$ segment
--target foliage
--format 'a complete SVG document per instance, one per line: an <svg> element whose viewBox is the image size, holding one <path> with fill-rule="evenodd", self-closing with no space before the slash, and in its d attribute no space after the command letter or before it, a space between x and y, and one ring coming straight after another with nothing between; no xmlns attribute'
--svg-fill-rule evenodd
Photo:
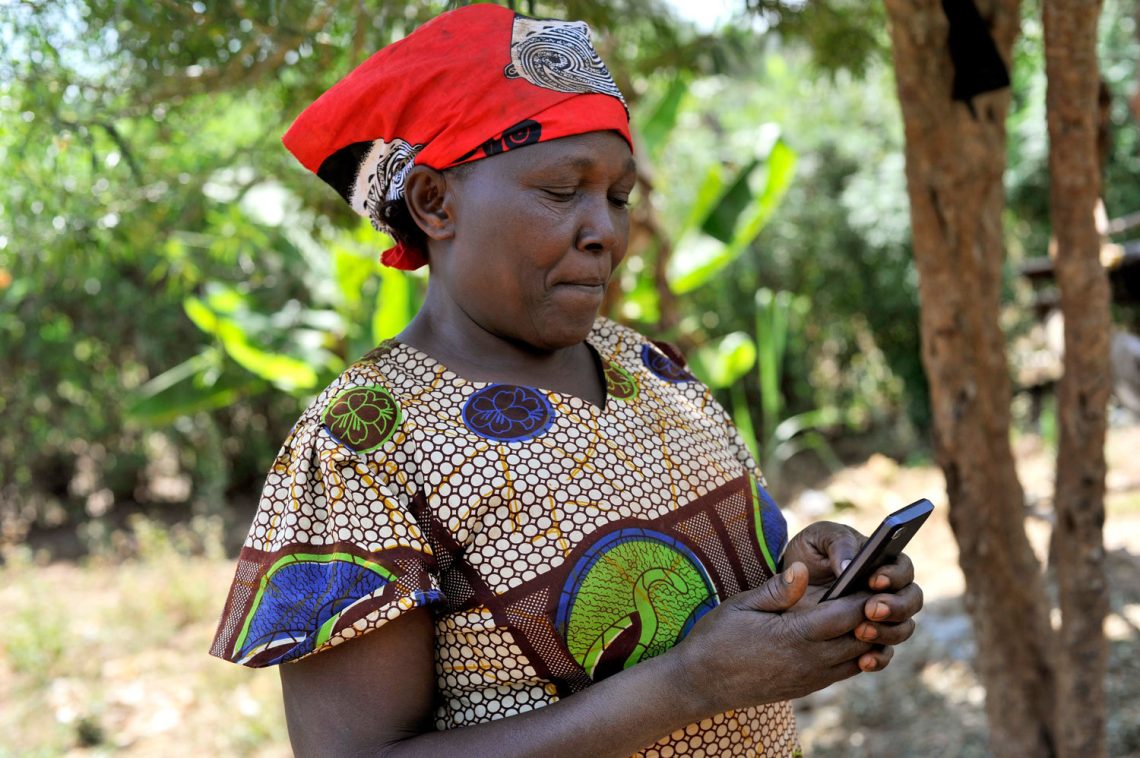
<svg viewBox="0 0 1140 758"><path fill-rule="evenodd" d="M33 0L0 8L0 156L7 179L0 187L0 408L11 421L0 435L0 538L18 538L28 526L94 517L121 501L160 505L190 497L201 511L217 511L228 498L252 490L301 406L345 365L399 329L418 304L424 280L381 269L375 261L385 242L289 157L277 142L289 119L355 63L449 5L444 3L147 3L116 0ZM657 331L669 306L653 273L659 261L679 302L663 337L680 341L766 459L775 460L801 443L780 445L791 417L818 431L887 424L906 418L920 430L929 422L918 341L916 280L910 256L900 127L880 8L843 0L815 3L749 0L733 21L709 33L676 18L661 0L577 0L568 4L516 3L525 13L586 18L629 101L649 177L635 211L656 220L659 235L640 245L621 275L620 317ZM1047 239L1040 35L1028 2L1026 30L1017 52L1010 144L1011 248L1015 255L1037 254ZM1119 96L1112 110L1115 137L1106 191L1110 215L1139 209L1137 133ZM1102 41L1105 77L1114 94L1123 95L1135 71L1134 0L1106 0Z"/></svg>
<svg viewBox="0 0 1140 758"><path fill-rule="evenodd" d="M927 424L926 387L919 356L916 278L909 248L909 222L902 166L902 137L889 66L873 63L861 82L842 70L829 77L805 80L801 72L813 64L804 48L776 49L755 61L749 74L692 81L677 106L676 126L665 147L653 153L656 182L664 190L654 199L664 220L683 219L668 228L670 238L679 239L677 256L692 255L684 235L702 204L702 185L687 178L706 175L708 165L748 165L748 156L778 138L789 154L798 156L795 177L782 192L782 204L745 252L684 296L677 338L685 344L717 346L725 334L747 334L767 360L749 366L741 382L731 382L718 392L742 429L756 429L761 455L773 475L780 459L798 449L804 440L777 439L774 435L814 431L812 449L829 459L820 431L862 429L906 416L921 429ZM757 294L768 290L778 294L775 302L797 304L775 332L765 324ZM630 318L647 320L634 276L626 272L627 297L622 312ZM714 346L693 355L699 371L716 384L715 373L703 365ZM663 82L658 96L661 103L672 103L674 82ZM779 426L788 416L809 424ZM775 124L795 125L778 131Z"/></svg>
<svg viewBox="0 0 1140 758"><path fill-rule="evenodd" d="M875 65L889 61L889 41L885 9L881 3L868 4L857 0L831 0L827 2L797 2L793 0L745 0L744 5L767 25L777 30L784 36L803 40L811 51L813 62L824 70L832 72L845 71L861 76L865 74Z"/></svg>
<svg viewBox="0 0 1140 758"><path fill-rule="evenodd" d="M7 3L0 14L0 150L9 178L0 190L0 410L21 421L0 433L1 522L18 538L33 520L43 525L100 514L116 501L162 502L152 470L171 466L148 452L153 448L175 451L174 470L189 472L198 506L208 512L253 484L303 403L325 381L381 338L394 335L416 304L422 282L379 270L374 261L384 241L292 161L276 141L291 117L366 55L444 9L443 3L365 5L342 0L317 3L127 3L109 0ZM706 40L676 24L655 0L574 3L565 8L530 3L541 16L569 12L612 34L601 43L633 103L645 73L717 66Z"/></svg>
<svg viewBox="0 0 1140 758"><path fill-rule="evenodd" d="M7 21L5 35L14 42L4 96L22 116L5 131L5 151L19 150L26 181L8 185L5 264L15 281L4 293L12 365L37 366L36 392L5 391L12 413L29 419L38 459L20 460L14 435L3 440L10 493L40 490L56 498L86 500L109 485L115 499L145 499L145 425L157 425L175 439L207 505L256 475L257 464L302 401L375 340L394 333L416 303L415 287L365 261L379 245L328 191L304 208L298 198L313 196L312 181L291 165L271 137L283 130L282 115L294 112L354 61L437 10L385 6L370 20L330 3L313 8L152 6L96 2L24 5ZM788 188L793 152L771 126L742 165L736 156L709 156L686 226L670 231L682 240L672 266L675 289L694 290L743 253ZM693 73L740 68L731 45L713 52L698 38L669 23L653 4L582 3L566 12L586 17L616 40L605 53L634 95L652 90L654 77L671 76L672 89L645 127L649 153L668 137ZM72 475L84 458L94 459L101 474L85 484ZM645 11L646 24L621 24L632 10ZM199 138L178 150L180 134ZM261 445L240 445L249 436L266 439ZM630 301L652 288L633 286ZM44 323L31 335L32 313ZM250 428L260 418L269 418L268 428Z"/></svg>

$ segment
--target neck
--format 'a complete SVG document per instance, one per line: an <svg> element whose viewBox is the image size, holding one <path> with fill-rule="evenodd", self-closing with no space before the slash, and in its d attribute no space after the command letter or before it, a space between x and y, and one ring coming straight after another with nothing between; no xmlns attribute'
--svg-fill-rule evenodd
<svg viewBox="0 0 1140 758"><path fill-rule="evenodd" d="M596 373L593 359L585 343L550 349L540 348L488 330L474 320L449 298L434 297L429 283L428 295L416 316L397 337L399 341L421 350L464 378L475 381L493 381L532 385L556 389L565 384L567 378L582 374L585 366L590 374Z"/></svg>

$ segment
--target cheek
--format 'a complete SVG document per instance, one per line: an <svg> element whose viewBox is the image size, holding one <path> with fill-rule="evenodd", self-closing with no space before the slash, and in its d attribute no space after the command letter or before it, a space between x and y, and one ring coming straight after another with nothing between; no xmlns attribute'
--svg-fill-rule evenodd
<svg viewBox="0 0 1140 758"><path fill-rule="evenodd" d="M622 212L620 218L615 220L615 228L616 230L614 247L611 254L612 260L612 269L616 269L625 258L628 251L628 247L630 235L630 220L628 212Z"/></svg>

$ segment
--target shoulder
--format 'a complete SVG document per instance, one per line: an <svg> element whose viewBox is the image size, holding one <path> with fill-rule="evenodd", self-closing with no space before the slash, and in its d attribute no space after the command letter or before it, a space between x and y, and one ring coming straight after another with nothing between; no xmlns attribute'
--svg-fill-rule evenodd
<svg viewBox="0 0 1140 758"><path fill-rule="evenodd" d="M644 334L633 328L619 323L608 318L599 316L595 321L589 340L597 348L613 348L632 347L638 350L647 347L661 353L678 365L684 367L686 361L680 349L672 343Z"/></svg>
<svg viewBox="0 0 1140 758"><path fill-rule="evenodd" d="M626 369L646 370L670 384L697 382L696 378L688 371L687 363L681 350L670 342L650 337L632 328L600 316L596 321L589 340L606 360L619 362Z"/></svg>
<svg viewBox="0 0 1140 758"><path fill-rule="evenodd" d="M357 453L371 453L383 447L399 430L404 420L401 398L408 383L409 368L401 357L400 344L390 339L349 366L313 400L303 413L295 429L323 432L335 443Z"/></svg>

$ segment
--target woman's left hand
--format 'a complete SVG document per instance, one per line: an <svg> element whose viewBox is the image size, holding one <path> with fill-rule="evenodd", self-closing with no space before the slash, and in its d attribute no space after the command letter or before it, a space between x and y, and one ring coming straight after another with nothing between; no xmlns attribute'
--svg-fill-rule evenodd
<svg viewBox="0 0 1140 758"><path fill-rule="evenodd" d="M856 638L877 646L858 660L863 671L876 671L885 667L893 655L892 647L910 638L915 628L913 616L921 610L923 603L922 589L914 582L913 564L904 552L893 562L880 567L871 576L866 589L869 593L864 605L865 621L854 630ZM798 560L808 567L811 589L801 602L814 604L855 555L867 538L850 527L832 522L818 522L810 525L792 538L784 552L783 565L789 565Z"/></svg>

